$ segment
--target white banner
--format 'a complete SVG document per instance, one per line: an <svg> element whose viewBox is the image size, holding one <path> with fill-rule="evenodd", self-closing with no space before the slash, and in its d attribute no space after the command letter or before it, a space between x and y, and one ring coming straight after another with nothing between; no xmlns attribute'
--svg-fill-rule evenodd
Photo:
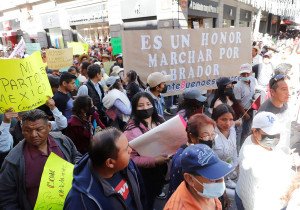
<svg viewBox="0 0 300 210"><path fill-rule="evenodd" d="M144 134L129 142L130 147L134 149L141 155L151 157L155 157L161 155L168 155L168 156L172 155L176 152L179 147L187 142L186 123L184 119L179 115L178 115L145 133Z"/></svg>

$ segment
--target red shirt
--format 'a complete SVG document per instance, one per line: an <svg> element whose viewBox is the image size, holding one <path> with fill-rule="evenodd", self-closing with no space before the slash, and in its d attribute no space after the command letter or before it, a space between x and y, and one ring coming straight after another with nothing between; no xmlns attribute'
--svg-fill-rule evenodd
<svg viewBox="0 0 300 210"><path fill-rule="evenodd" d="M45 154L39 150L35 147L25 142L24 150L25 166L25 181L26 191L27 197L32 206L34 206L36 202L37 197L41 178L44 166L51 152L53 152L62 158L65 159L65 158L62 152L59 147L56 143L51 136L49 136L47 141L48 149L48 154Z"/></svg>

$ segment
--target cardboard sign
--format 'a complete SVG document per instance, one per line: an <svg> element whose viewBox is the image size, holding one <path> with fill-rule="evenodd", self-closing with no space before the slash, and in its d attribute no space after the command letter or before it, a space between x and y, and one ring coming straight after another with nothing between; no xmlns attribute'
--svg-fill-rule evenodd
<svg viewBox="0 0 300 210"><path fill-rule="evenodd" d="M69 48L73 48L73 55L81 55L85 53L86 44L84 47L83 43L79 42L67 42L67 47Z"/></svg>
<svg viewBox="0 0 300 210"><path fill-rule="evenodd" d="M121 54L122 52L122 38L120 37L114 37L116 38L111 38L111 43L113 51L113 55Z"/></svg>
<svg viewBox="0 0 300 210"><path fill-rule="evenodd" d="M39 52L36 52L26 58L22 59L1 59L0 62L0 113L4 113L8 109L12 107L15 112L18 112L31 110L44 104L48 98L46 97L48 96L52 97L52 92L43 62L41 56Z"/></svg>
<svg viewBox="0 0 300 210"><path fill-rule="evenodd" d="M72 48L67 48L63 49L48 49L46 50L47 62L48 68L53 70L60 69L62 68L71 66L73 63L73 52Z"/></svg>
<svg viewBox="0 0 300 210"><path fill-rule="evenodd" d="M220 77L225 77L238 76L240 65L246 63L251 63L251 28L215 28L211 29L196 29L178 30L174 29L166 30L124 31L122 41L124 64L125 69L131 69L135 70L144 82L150 73L158 71L172 76L172 80L168 85L168 94L176 94L181 92L187 88L193 88L197 87L205 89L209 89L216 88L216 80Z"/></svg>
<svg viewBox="0 0 300 210"><path fill-rule="evenodd" d="M43 171L40 183L38 195L34 210L44 210L48 209L55 210L62 210L64 205L65 199L72 186L73 174L74 165L66 161L58 156L54 153L51 153L47 160L45 165Z"/></svg>
<svg viewBox="0 0 300 210"><path fill-rule="evenodd" d="M31 55L32 53L36 51L40 51L41 49L40 43L26 43L26 50L27 54Z"/></svg>

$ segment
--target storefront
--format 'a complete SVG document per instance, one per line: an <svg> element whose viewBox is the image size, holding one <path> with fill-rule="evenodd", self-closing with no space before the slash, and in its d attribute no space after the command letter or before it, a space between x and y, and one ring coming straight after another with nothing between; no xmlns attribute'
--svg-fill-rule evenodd
<svg viewBox="0 0 300 210"><path fill-rule="evenodd" d="M67 13L69 18L69 23L71 27L79 37L83 39L87 42L91 44L98 43L108 43L109 39L109 28L108 17L107 2L98 3L89 5L79 6L81 7L66 8Z"/></svg>
<svg viewBox="0 0 300 210"><path fill-rule="evenodd" d="M240 10L240 16L239 27L250 27L251 25L252 12L247 10L241 9Z"/></svg>
<svg viewBox="0 0 300 210"><path fill-rule="evenodd" d="M225 27L234 27L236 19L236 7L231 6L224 4L223 9L223 21L222 26Z"/></svg>
<svg viewBox="0 0 300 210"><path fill-rule="evenodd" d="M188 13L188 28L214 28L216 27L216 23L218 16L219 7L218 2L207 0L192 0L189 2Z"/></svg>
<svg viewBox="0 0 300 210"><path fill-rule="evenodd" d="M268 32L267 28L268 30L268 13L266 12L262 12L260 20L259 32L262 33L266 33Z"/></svg>
<svg viewBox="0 0 300 210"><path fill-rule="evenodd" d="M64 44L63 40L62 31L60 26L59 13L58 11L54 11L54 12L47 13L45 14L41 14L41 19L43 27L47 33L47 36L51 44L51 47L60 48L64 48Z"/></svg>

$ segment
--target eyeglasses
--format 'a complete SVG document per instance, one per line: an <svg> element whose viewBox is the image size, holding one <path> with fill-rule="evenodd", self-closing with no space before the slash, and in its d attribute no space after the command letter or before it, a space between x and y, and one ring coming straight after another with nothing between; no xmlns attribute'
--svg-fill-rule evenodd
<svg viewBox="0 0 300 210"><path fill-rule="evenodd" d="M271 89L278 81L283 80L286 78L288 78L288 76L283 74L278 74L273 77L272 78L269 85Z"/></svg>
<svg viewBox="0 0 300 210"><path fill-rule="evenodd" d="M210 140L214 140L216 138L217 134L215 133L210 133L212 134L205 133L202 137L200 134L199 138L206 141Z"/></svg>

